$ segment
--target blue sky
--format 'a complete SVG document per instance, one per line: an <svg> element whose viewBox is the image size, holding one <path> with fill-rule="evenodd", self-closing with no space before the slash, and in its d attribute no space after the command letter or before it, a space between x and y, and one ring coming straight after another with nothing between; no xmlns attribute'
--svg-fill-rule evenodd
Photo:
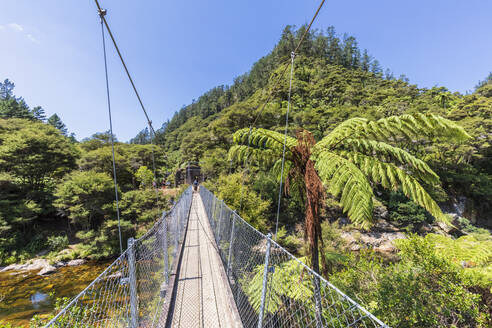
<svg viewBox="0 0 492 328"><path fill-rule="evenodd" d="M155 126L158 127L182 106L214 86L231 83L234 77L247 71L255 61L269 52L277 41L284 26L288 24L299 25L309 22L320 0L209 0L205 1L131 0L100 0L102 6L108 9L107 19L113 31ZM48 114L58 113L71 131L80 139L108 129L99 20L93 0L17 0L3 2L0 11L0 79L9 78L16 83L16 94L24 97L30 106L42 105ZM356 37L361 47L366 49L397 76L403 73L414 83L421 87L444 85L452 91L467 92L492 69L492 2L484 0L344 1L327 0L314 27L324 29L332 24L339 33L348 33ZM120 140L127 141L145 126L145 120L112 46L109 50L109 69L114 118L114 131Z"/></svg>

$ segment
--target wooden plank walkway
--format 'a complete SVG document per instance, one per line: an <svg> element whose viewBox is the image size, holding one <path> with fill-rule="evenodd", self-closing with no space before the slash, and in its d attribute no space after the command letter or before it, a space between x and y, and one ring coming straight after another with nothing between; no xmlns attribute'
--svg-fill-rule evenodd
<svg viewBox="0 0 492 328"><path fill-rule="evenodd" d="M186 236L184 243L182 258L177 284L177 290L174 302L174 311L172 315L171 327L187 328L192 327L219 327L223 328L236 327L242 327L222 263L217 252L215 242L202 201L198 193L194 193Z"/></svg>

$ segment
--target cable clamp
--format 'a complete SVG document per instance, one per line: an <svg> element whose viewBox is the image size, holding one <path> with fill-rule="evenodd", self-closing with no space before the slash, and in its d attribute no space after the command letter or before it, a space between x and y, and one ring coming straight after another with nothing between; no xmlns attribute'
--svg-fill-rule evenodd
<svg viewBox="0 0 492 328"><path fill-rule="evenodd" d="M107 13L107 10L105 9L99 9L98 12L101 19L103 19L103 17L105 17Z"/></svg>

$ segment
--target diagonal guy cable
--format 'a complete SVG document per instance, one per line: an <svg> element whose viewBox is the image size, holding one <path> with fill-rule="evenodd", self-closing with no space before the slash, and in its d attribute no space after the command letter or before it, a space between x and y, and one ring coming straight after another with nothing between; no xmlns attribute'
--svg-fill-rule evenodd
<svg viewBox="0 0 492 328"><path fill-rule="evenodd" d="M110 132L110 136L112 151L112 159L113 173L115 194L116 204L116 208L118 223L118 233L119 237L120 255L123 251L121 231L118 192L117 177L115 163L114 137L112 125L111 105L110 98L109 86L108 73L107 61L105 40L105 36L103 23L104 15L107 13L104 11L100 11L101 25L102 41L104 57L105 73L106 86L107 96L108 112L109 116Z"/></svg>

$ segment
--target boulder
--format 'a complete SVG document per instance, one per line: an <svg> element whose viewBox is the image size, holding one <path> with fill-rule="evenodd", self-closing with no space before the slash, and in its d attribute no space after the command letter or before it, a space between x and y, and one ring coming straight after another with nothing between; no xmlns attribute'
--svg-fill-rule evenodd
<svg viewBox="0 0 492 328"><path fill-rule="evenodd" d="M67 266L78 266L86 263L86 260L82 259L74 259L76 260L72 260L67 263Z"/></svg>
<svg viewBox="0 0 492 328"><path fill-rule="evenodd" d="M387 232L398 232L401 230L395 226L387 221L382 219L378 219L380 220L377 220L372 228L372 231Z"/></svg>
<svg viewBox="0 0 492 328"><path fill-rule="evenodd" d="M1 270L0 272L11 271L36 271L41 270L46 267L50 266L50 264L48 260L44 259L35 259L27 262L23 264L13 264L6 267Z"/></svg>
<svg viewBox="0 0 492 328"><path fill-rule="evenodd" d="M49 265L40 270L37 274L38 275L42 276L51 274L55 272L56 272L57 268L51 265Z"/></svg>
<svg viewBox="0 0 492 328"><path fill-rule="evenodd" d="M407 237L401 232L379 232L375 231L367 232L362 232L355 230L348 232L341 232L341 238L345 240L347 244L349 249L353 251L357 251L363 248L370 248L377 252L384 253L395 253L397 249L394 244L393 241L397 239L403 239Z"/></svg>

